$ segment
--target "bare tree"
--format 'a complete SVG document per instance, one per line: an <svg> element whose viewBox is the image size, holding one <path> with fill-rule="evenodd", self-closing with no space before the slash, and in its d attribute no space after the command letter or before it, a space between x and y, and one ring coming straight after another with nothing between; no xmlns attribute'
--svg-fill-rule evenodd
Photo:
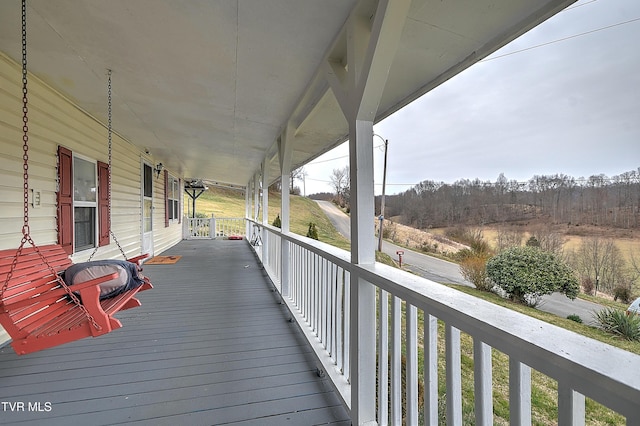
<svg viewBox="0 0 640 426"><path fill-rule="evenodd" d="M574 266L581 275L583 279L588 279L595 283L595 292L601 291L611 293L616 286L623 284L626 279L624 267L624 261L618 248L612 239L604 239L597 237L592 237L584 241L578 250L574 253Z"/></svg>
<svg viewBox="0 0 640 426"><path fill-rule="evenodd" d="M534 237L538 242L541 249L545 251L553 253L560 257L563 257L563 248L565 240L561 235L553 231L550 226L537 226L531 233L532 237Z"/></svg>
<svg viewBox="0 0 640 426"><path fill-rule="evenodd" d="M330 177L331 184L335 192L336 198L339 204L344 207L348 201L350 192L350 184L349 167L345 166L344 168L338 169L334 169Z"/></svg>
<svg viewBox="0 0 640 426"><path fill-rule="evenodd" d="M520 246L522 242L524 235L523 231L518 229L509 228L505 226L503 226L498 229L498 231L496 239L497 251L500 252L508 248Z"/></svg>
<svg viewBox="0 0 640 426"><path fill-rule="evenodd" d="M296 179L305 181L304 180L307 175L307 173L303 166L302 166L290 172L290 193L297 193L299 196L300 192L299 186L296 191L295 182Z"/></svg>

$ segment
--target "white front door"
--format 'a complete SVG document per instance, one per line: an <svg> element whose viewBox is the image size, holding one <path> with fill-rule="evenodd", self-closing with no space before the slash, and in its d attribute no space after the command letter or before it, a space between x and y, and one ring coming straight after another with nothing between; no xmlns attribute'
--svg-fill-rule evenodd
<svg viewBox="0 0 640 426"><path fill-rule="evenodd" d="M151 165L143 162L142 167L142 252L152 255L154 254L153 249L153 170Z"/></svg>

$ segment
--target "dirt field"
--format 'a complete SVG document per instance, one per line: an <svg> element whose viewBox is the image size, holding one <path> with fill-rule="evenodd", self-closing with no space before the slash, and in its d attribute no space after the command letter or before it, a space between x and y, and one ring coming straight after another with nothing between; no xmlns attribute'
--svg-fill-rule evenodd
<svg viewBox="0 0 640 426"><path fill-rule="evenodd" d="M423 247L428 246L432 252L445 253L454 253L461 249L466 247L465 245L449 240L441 234L433 233L420 230L386 220L384 220L384 237L389 239L398 244L420 251ZM376 221L376 234L378 231L379 221Z"/></svg>

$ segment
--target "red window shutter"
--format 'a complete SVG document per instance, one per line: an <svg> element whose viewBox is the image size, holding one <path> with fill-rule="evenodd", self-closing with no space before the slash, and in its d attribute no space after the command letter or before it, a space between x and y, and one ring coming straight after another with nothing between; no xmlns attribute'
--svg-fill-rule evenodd
<svg viewBox="0 0 640 426"><path fill-rule="evenodd" d="M70 255L73 251L73 179L72 152L64 147L58 146L58 173L57 214L58 244Z"/></svg>
<svg viewBox="0 0 640 426"><path fill-rule="evenodd" d="M110 220L109 203L109 168L108 164L102 162L98 162L98 206L99 228L99 246L109 245L110 241L110 228L111 224Z"/></svg>
<svg viewBox="0 0 640 426"><path fill-rule="evenodd" d="M165 227L169 227L169 196L168 198L169 193L168 182L169 182L168 175L168 170L164 169L164 190L165 212Z"/></svg>

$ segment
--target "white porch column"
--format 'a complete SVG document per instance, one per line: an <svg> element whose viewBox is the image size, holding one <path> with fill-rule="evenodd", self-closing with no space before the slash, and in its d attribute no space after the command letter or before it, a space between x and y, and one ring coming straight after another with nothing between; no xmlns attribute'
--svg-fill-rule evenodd
<svg viewBox="0 0 640 426"><path fill-rule="evenodd" d="M259 176L256 172L253 179L254 202L254 207L253 218L255 221L259 221L260 199L260 181Z"/></svg>
<svg viewBox="0 0 640 426"><path fill-rule="evenodd" d="M374 286L360 277L351 275L351 318L350 327L351 343L350 350L352 382L352 399L351 404L353 424L364 424L375 421L376 338L376 311L375 298L376 290ZM351 191L350 203L351 213L351 262L359 264L371 264L375 262L374 212L373 183L373 122L354 120L350 125L350 169Z"/></svg>
<svg viewBox="0 0 640 426"><path fill-rule="evenodd" d="M251 217L251 181L248 181L245 187L245 218L248 219ZM250 234L251 226L247 219L245 222L245 235L247 240L250 240Z"/></svg>
<svg viewBox="0 0 640 426"><path fill-rule="evenodd" d="M344 44L334 46L334 51L324 65L327 80L349 124L351 236L351 262L357 264L374 264L375 259L373 161L373 125L392 61L395 55L411 0L379 0L374 17L367 14L361 15L354 11L346 25L346 37L342 38ZM351 277L350 328L351 399L351 421L353 425L376 424L376 388L375 384L376 370L376 287L352 273ZM340 54L347 51L346 59Z"/></svg>
<svg viewBox="0 0 640 426"><path fill-rule="evenodd" d="M281 232L287 235L290 231L290 197L289 193L292 149L294 134L292 126L288 124L282 134L278 144L278 151L281 175ZM289 242L285 239L281 237L281 293L283 297L289 297L290 268L289 255Z"/></svg>
<svg viewBox="0 0 640 426"><path fill-rule="evenodd" d="M253 204L252 219L257 222L259 221L260 200L259 191L259 177L257 173L253 177L252 188L253 186ZM252 224L252 228L251 233L252 239L257 237L258 231L259 231L255 224ZM253 234L256 233L256 235Z"/></svg>
<svg viewBox="0 0 640 426"><path fill-rule="evenodd" d="M269 225L268 218L268 170L267 172L268 164L266 157L262 164L262 178L261 182L262 190L262 225ZM269 234L266 228L262 228L262 251L263 255L262 260L264 266L268 265L269 258L268 249L268 240Z"/></svg>

